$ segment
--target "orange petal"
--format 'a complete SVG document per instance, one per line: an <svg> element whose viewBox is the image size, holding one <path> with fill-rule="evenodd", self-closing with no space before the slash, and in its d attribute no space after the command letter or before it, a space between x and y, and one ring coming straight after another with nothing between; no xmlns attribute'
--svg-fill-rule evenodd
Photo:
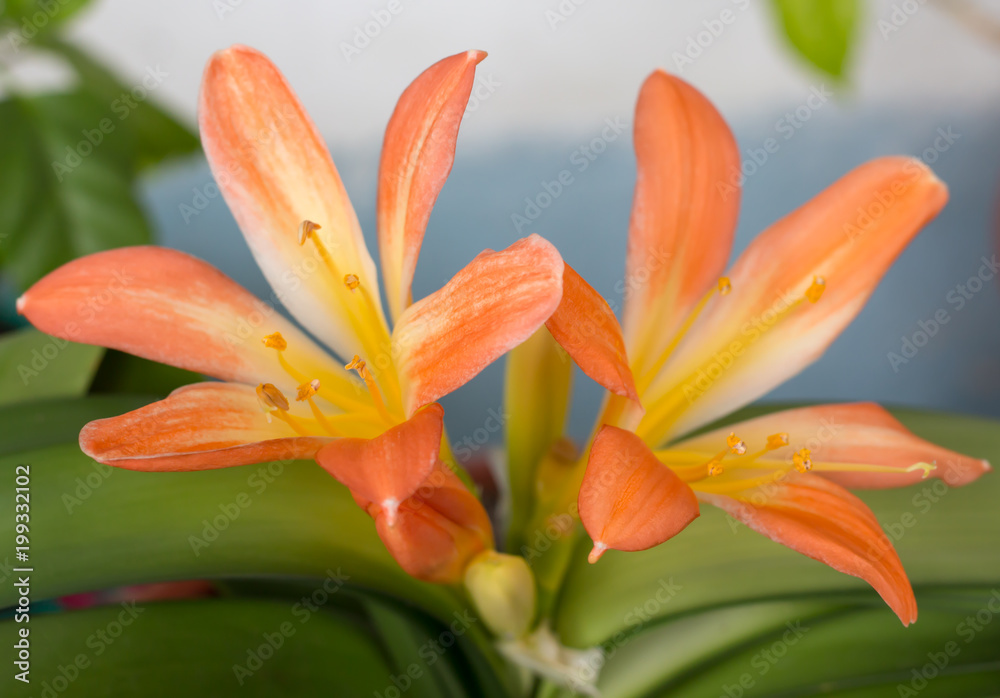
<svg viewBox="0 0 1000 698"><path fill-rule="evenodd" d="M637 177L629 235L626 278L625 337L637 376L651 367L694 305L719 279L729 258L740 202L738 145L724 120L707 98L682 79L657 70L643 83L636 106L634 140L637 163Z"/></svg>
<svg viewBox="0 0 1000 698"><path fill-rule="evenodd" d="M605 299L566 263L564 267L562 299L559 306L546 323L553 336L587 375L612 392L638 402L638 397L617 318Z"/></svg>
<svg viewBox="0 0 1000 698"><path fill-rule="evenodd" d="M898 156L871 161L845 176L800 209L771 226L751 243L730 272L732 292L712 299L644 400L648 415L638 431L652 444L699 427L756 399L816 360L858 312L895 258L924 225L935 216L947 201L947 189L922 162ZM816 302L807 301L807 292L819 278L823 279L825 291Z"/></svg>
<svg viewBox="0 0 1000 698"><path fill-rule="evenodd" d="M917 607L911 586L897 554L875 517L863 502L840 486L816 475L791 473L783 480L742 492L734 497L699 492L699 498L722 509L745 524L775 541L828 565L837 570L865 580L877 591L905 625L913 623L917 616Z"/></svg>
<svg viewBox="0 0 1000 698"><path fill-rule="evenodd" d="M359 301L344 284L344 274L355 274L370 292L366 295L381 315L376 268L367 250L357 218L324 141L281 73L264 54L239 44L213 55L205 69L199 103L199 122L203 146L212 172L258 263L278 297L300 323L345 358L363 352L350 320L349 309ZM306 219L322 226L313 233L334 260L338 271L332 274L313 241L300 245L298 230Z"/></svg>
<svg viewBox="0 0 1000 698"><path fill-rule="evenodd" d="M592 446L578 501L581 521L595 543L589 559L594 563L606 549L633 551L644 550L659 544L676 535L698 516L698 503L692 490L672 470L660 463L652 452L634 433L606 424L600 430Z"/></svg>
<svg viewBox="0 0 1000 698"><path fill-rule="evenodd" d="M331 439L320 436L300 436L289 425L277 418L268 419L259 404L254 387L223 383L197 383L177 389L165 399L120 416L89 422L80 433L80 446L84 453L98 462L134 470L153 471L181 471L210 469L279 460L311 458Z"/></svg>
<svg viewBox="0 0 1000 698"><path fill-rule="evenodd" d="M443 409L436 403L425 407L407 421L391 428L373 439L345 438L334 441L322 449L316 456L317 462L359 497L380 504L386 511L391 522L394 518L394 510L413 493L430 474L438 460L443 424Z"/></svg>
<svg viewBox="0 0 1000 698"><path fill-rule="evenodd" d="M289 344L286 355L290 362L305 369L321 366L332 372L338 368L318 346L279 314L272 304L261 301L212 266L180 251L154 247L132 247L105 251L74 260L43 277L18 300L18 310L39 330L69 340L108 347L224 380L255 384L270 381L284 390L294 391L295 382L281 369L274 350L266 348L261 341L262 336L279 330Z"/></svg>
<svg viewBox="0 0 1000 698"><path fill-rule="evenodd" d="M971 482L990 469L989 463L941 447L920 438L909 431L883 408L873 403L854 403L808 407L781 411L714 430L676 444L676 450L715 452L731 431L735 431L746 443L750 452L763 447L769 434L788 433L789 445L768 453L766 459L788 462L794 450L809 448L814 472L845 487L875 489L905 486L922 481L924 471L919 469L908 472L907 468L919 463L936 464L928 476L940 478L950 486L961 486ZM892 468L895 472L864 471L869 466L877 468Z"/></svg>
<svg viewBox="0 0 1000 698"><path fill-rule="evenodd" d="M441 60L423 72L403 93L387 126L380 165L377 209L379 245L387 297L393 318L398 317L410 302L411 285L424 233L431 211L452 167L459 128L473 85L476 65L487 56L483 51L467 51Z"/></svg>
<svg viewBox="0 0 1000 698"><path fill-rule="evenodd" d="M420 580L451 585L461 581L466 566L481 550L493 548L493 534L489 519L480 502L445 465L438 463L432 472L411 497L399 506L395 521L391 523L384 509L377 504L360 502L376 522L378 534L388 550L407 573Z"/></svg>
<svg viewBox="0 0 1000 698"><path fill-rule="evenodd" d="M393 333L393 350L407 389L405 401L408 415L421 405L432 402L461 386L510 349L525 340L549 318L559 304L562 291L563 261L554 247L540 236L532 235L499 252L485 251L461 270L441 289L410 306L399 319Z"/></svg>

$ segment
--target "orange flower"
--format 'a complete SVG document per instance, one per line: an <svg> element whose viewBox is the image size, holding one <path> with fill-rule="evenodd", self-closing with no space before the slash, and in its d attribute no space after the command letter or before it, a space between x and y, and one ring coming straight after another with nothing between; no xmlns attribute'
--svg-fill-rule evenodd
<svg viewBox="0 0 1000 698"><path fill-rule="evenodd" d="M18 300L18 310L42 331L76 341L106 346L221 379L180 388L164 400L118 417L91 422L80 432L81 449L102 463L146 471L193 470L233 466L280 458L314 458L343 483L374 518L388 548L409 572L434 581L458 581L468 559L493 544L488 520L478 502L440 462L443 411L434 403L534 332L553 313L561 296L563 262L551 244L533 235L500 252L484 251L438 291L413 304L411 282L431 209L451 169L459 126L483 52L471 51L446 58L422 73L404 92L387 127L379 172L378 235L392 324L383 312L374 262L368 252L354 210L317 129L276 67L258 51L237 45L213 56L205 69L199 108L200 133L212 172L275 296L325 349L276 312L273 302L262 302L208 264L180 252L156 247L123 248L77 259L43 278Z"/></svg>
<svg viewBox="0 0 1000 698"><path fill-rule="evenodd" d="M738 149L729 128L707 99L683 80L655 71L641 88L634 125L638 173L628 246L623 332L605 302L567 267L564 300L547 327L592 378L611 390L584 471L568 482L578 490L579 515L594 544L591 563L609 549L632 551L652 547L675 535L698 515L700 501L718 506L756 530L831 567L869 581L906 625L916 620L916 605L910 585L893 547L866 506L843 487L900 487L932 474L954 485L967 484L989 469L989 464L930 444L908 432L882 408L871 404L831 405L788 410L691 437L682 437L755 400L817 359L859 311L897 254L946 203L947 189L921 162L900 157L882 158L859 167L757 237L724 277L738 214Z"/></svg>

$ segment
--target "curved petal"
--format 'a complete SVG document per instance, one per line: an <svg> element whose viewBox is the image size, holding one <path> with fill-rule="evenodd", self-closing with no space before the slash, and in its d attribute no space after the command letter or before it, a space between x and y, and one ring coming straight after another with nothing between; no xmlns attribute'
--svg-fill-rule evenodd
<svg viewBox="0 0 1000 698"><path fill-rule="evenodd" d="M331 438L320 436L301 436L285 422L275 418L269 419L259 405L255 390L249 386L223 383L199 383L178 388L165 399L117 417L93 421L84 426L80 434L80 445L83 452L98 462L133 470L154 471L179 471L202 470L280 460L312 458Z"/></svg>
<svg viewBox="0 0 1000 698"><path fill-rule="evenodd" d="M225 380L253 384L270 382L287 391L294 391L296 381L283 370L274 351L262 345L261 337L278 330L289 344L284 354L289 363L313 374L332 375L337 389L353 391L349 378L323 350L279 314L273 305L258 299L208 263L176 250L154 247L130 247L97 253L69 262L38 281L18 300L17 309L37 328L52 335L77 342L100 345Z"/></svg>
<svg viewBox="0 0 1000 698"><path fill-rule="evenodd" d="M740 162L736 141L721 115L699 91L679 78L657 70L645 81L640 92L635 112L634 145L637 161L637 176L628 242L624 320L626 342L636 375L642 375L656 362L691 309L718 280L728 261L740 205Z"/></svg>
<svg viewBox="0 0 1000 698"><path fill-rule="evenodd" d="M599 432L592 446L578 501L581 521L595 543L589 559L593 563L608 549L631 551L644 550L664 542L681 531L699 515L697 500L691 488L670 469L662 464L642 441L634 433L606 424Z"/></svg>
<svg viewBox="0 0 1000 698"><path fill-rule="evenodd" d="M562 297L559 306L545 324L552 335L587 375L612 392L635 401L639 401L618 321L607 302L577 273L566 263L564 268Z"/></svg>
<svg viewBox="0 0 1000 698"><path fill-rule="evenodd" d="M324 447L316 456L317 462L357 496L376 503L386 510L390 522L394 520L396 507L412 495L430 474L438 460L443 426L443 409L435 402L419 411L407 421L389 429L373 439L345 438L339 439Z"/></svg>
<svg viewBox="0 0 1000 698"><path fill-rule="evenodd" d="M380 319L381 311L375 265L366 248L357 218L332 160L319 133L280 72L265 55L250 48L237 45L213 55L205 68L199 102L199 124L204 149L214 176L259 265L274 290L276 296L302 324L344 358L363 352L359 329L352 323L351 309L359 303L359 296L345 286L344 275L355 274L368 292L364 301ZM300 245L299 228L305 219L320 225L313 238Z"/></svg>
<svg viewBox="0 0 1000 698"><path fill-rule="evenodd" d="M694 429L755 400L817 359L858 313L889 266L917 232L939 212L947 200L947 187L920 161L901 157L889 157L871 161L848 174L795 212L783 218L755 239L739 258L730 273L732 292L712 298L644 399L647 415L638 431L652 444Z"/></svg>
<svg viewBox="0 0 1000 698"><path fill-rule="evenodd" d="M766 458L786 467L794 450L809 448L813 472L846 487L876 489L906 486L922 481L925 471L919 468L907 470L919 463L936 464L929 476L940 478L951 487L969 484L991 468L988 463L938 446L914 435L883 408L873 403L824 405L780 411L704 433L676 444L677 450L713 453L732 430L744 440L751 451L764 446L771 434L784 433L789 434L789 445L766 454Z"/></svg>
<svg viewBox="0 0 1000 698"><path fill-rule="evenodd" d="M446 466L439 462L431 473L412 496L400 505L394 521L390 522L385 510L377 504L354 497L375 521L377 532L388 550L407 573L418 579L435 583L452 584L460 582L468 563L480 552L493 546L492 528L488 517L480 502Z"/></svg>
<svg viewBox="0 0 1000 698"><path fill-rule="evenodd" d="M404 401L408 415L420 406L432 402L461 386L510 349L530 337L551 315L559 304L562 291L563 261L554 247L540 236L532 235L499 252L485 251L461 270L441 289L410 306L399 319L393 333L393 349L406 390Z"/></svg>
<svg viewBox="0 0 1000 698"><path fill-rule="evenodd" d="M791 473L782 480L730 496L698 492L699 499L722 509L751 528L788 547L826 564L837 570L865 580L877 591L906 626L916 621L917 607L912 588L896 552L873 514L861 500L839 486L815 475Z"/></svg>
<svg viewBox="0 0 1000 698"><path fill-rule="evenodd" d="M377 203L379 246L387 298L393 319L397 318L410 303L411 286L423 237L431 211L452 167L459 128L473 85L476 65L487 56L484 51L467 51L441 60L423 72L402 94L387 127L381 157Z"/></svg>

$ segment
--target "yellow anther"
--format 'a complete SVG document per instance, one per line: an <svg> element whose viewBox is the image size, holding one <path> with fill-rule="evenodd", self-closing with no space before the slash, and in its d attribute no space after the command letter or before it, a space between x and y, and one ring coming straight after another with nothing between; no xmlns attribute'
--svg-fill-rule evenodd
<svg viewBox="0 0 1000 698"><path fill-rule="evenodd" d="M766 446L767 450L773 450L789 445L789 435L786 433L778 433L767 436L767 442Z"/></svg>
<svg viewBox="0 0 1000 698"><path fill-rule="evenodd" d="M289 404L286 398L278 388L270 383L264 383L257 386L256 390L258 398L263 407L267 410L279 409L285 411L289 410Z"/></svg>
<svg viewBox="0 0 1000 698"><path fill-rule="evenodd" d="M304 401L309 399L317 393L320 387L320 381L317 379L312 379L311 381L305 382L298 386L296 400L299 401Z"/></svg>
<svg viewBox="0 0 1000 698"><path fill-rule="evenodd" d="M284 351L287 347L287 341L285 340L280 332L275 332L262 338L262 343L267 347L276 349L279 351Z"/></svg>
<svg viewBox="0 0 1000 698"><path fill-rule="evenodd" d="M802 448L793 455L793 464L796 470L803 473L808 471L812 468L811 453L808 448Z"/></svg>
<svg viewBox="0 0 1000 698"><path fill-rule="evenodd" d="M358 288L360 284L360 280L358 276L354 274L346 274L343 279L344 284L349 290L353 291Z"/></svg>
<svg viewBox="0 0 1000 698"><path fill-rule="evenodd" d="M724 468L720 461L713 460L708 463L707 469L707 473L709 477L713 477L721 475L724 471Z"/></svg>
<svg viewBox="0 0 1000 698"><path fill-rule="evenodd" d="M731 453L737 455L742 455L746 453L746 446L744 442L732 432L731 432L727 438L727 445Z"/></svg>
<svg viewBox="0 0 1000 698"><path fill-rule="evenodd" d="M820 299L824 292L826 287L826 283L824 277L820 276L816 276L809 288L805 291L805 296L811 303L815 303Z"/></svg>
<svg viewBox="0 0 1000 698"><path fill-rule="evenodd" d="M937 465L924 462L920 462L910 466L905 470L908 472L912 472L918 470L922 470L922 479L926 479L932 471L936 469Z"/></svg>
<svg viewBox="0 0 1000 698"><path fill-rule="evenodd" d="M358 374L365 379L368 374L365 361L361 359L358 355L354 355L353 360L344 366L348 370L357 370Z"/></svg>
<svg viewBox="0 0 1000 698"><path fill-rule="evenodd" d="M727 295L731 290L731 283L729 277L721 277L718 282L718 290L721 295Z"/></svg>
<svg viewBox="0 0 1000 698"><path fill-rule="evenodd" d="M298 229L298 240L300 245L304 245L307 240L312 236L315 231L321 229L320 225L314 222L307 220L303 220Z"/></svg>

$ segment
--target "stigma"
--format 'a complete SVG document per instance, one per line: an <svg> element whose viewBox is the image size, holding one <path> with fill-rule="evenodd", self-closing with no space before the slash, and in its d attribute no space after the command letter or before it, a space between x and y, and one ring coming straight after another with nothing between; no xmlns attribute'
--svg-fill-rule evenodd
<svg viewBox="0 0 1000 698"><path fill-rule="evenodd" d="M304 245L308 239L312 237L316 230L320 230L322 226L314 222L307 220L303 220L298 229L298 241L300 245Z"/></svg>

